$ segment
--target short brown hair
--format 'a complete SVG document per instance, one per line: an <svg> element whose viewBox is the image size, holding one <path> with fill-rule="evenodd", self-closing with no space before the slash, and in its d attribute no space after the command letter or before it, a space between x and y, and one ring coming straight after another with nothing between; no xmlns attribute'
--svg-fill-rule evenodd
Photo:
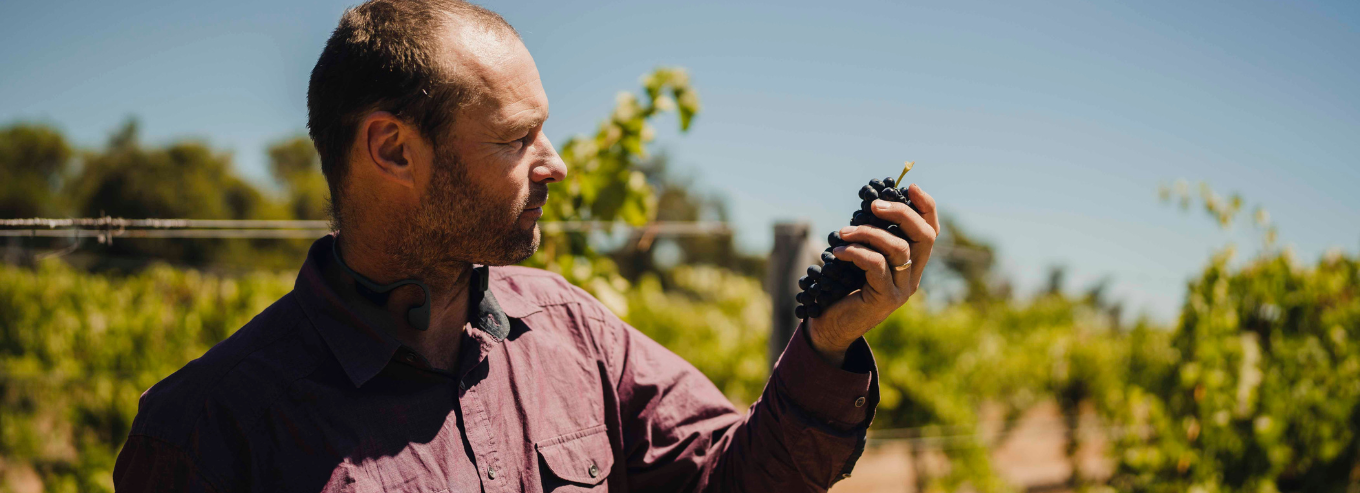
<svg viewBox="0 0 1360 493"><path fill-rule="evenodd" d="M348 153L361 120L372 111L387 111L412 124L437 147L458 108L468 97L466 84L436 61L438 35L448 26L460 22L519 35L504 19L494 12L461 0L371 0L344 12L311 73L307 98L309 131L320 158L322 169L331 192L331 216L337 228L341 223L342 185L348 170Z"/></svg>

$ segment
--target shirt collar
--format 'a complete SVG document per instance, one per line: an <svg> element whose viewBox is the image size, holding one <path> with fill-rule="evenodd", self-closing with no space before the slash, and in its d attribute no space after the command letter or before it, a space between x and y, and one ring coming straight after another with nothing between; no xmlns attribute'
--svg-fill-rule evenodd
<svg viewBox="0 0 1360 493"><path fill-rule="evenodd" d="M354 280L334 265L331 252L334 233L321 238L313 243L295 284L294 292L306 314L355 386L360 386L380 373L402 346L384 322L387 312L380 307L366 300L354 290ZM504 341L510 330L510 318L523 318L543 309L504 285L495 269L481 268L482 272L490 272L487 281L474 285L471 302L477 304L469 319L473 327L490 337L477 337L484 343L498 344Z"/></svg>

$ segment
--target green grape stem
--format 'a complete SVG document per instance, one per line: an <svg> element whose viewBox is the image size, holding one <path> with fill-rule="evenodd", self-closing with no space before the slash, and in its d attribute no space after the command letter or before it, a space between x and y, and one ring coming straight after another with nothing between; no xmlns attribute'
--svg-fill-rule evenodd
<svg viewBox="0 0 1360 493"><path fill-rule="evenodd" d="M901 186L902 178L912 169L914 165L914 161L906 161L902 172L899 176L896 181L897 186Z"/></svg>

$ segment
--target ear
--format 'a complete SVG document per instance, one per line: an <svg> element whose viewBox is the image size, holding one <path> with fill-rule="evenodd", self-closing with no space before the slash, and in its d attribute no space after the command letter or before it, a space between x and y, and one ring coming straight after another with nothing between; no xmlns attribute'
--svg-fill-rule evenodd
<svg viewBox="0 0 1360 493"><path fill-rule="evenodd" d="M415 189L417 169L425 158L429 157L425 140L415 127L386 111L377 111L369 114L361 123L358 132L361 160L360 165L369 166L381 176L401 186Z"/></svg>

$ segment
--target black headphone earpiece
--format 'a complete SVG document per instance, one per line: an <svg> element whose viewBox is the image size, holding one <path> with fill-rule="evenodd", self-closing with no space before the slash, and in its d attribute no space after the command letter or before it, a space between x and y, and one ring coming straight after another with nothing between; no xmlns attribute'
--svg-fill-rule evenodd
<svg viewBox="0 0 1360 493"><path fill-rule="evenodd" d="M414 279L401 280L387 285L379 285L349 268L338 252L338 241L333 240L332 245L333 255L338 265L364 288L376 294L385 295L397 288L405 285L412 284L419 286L422 290L424 295L424 302L408 310L407 319L411 326L422 331L428 330L430 321L430 302L431 296L429 288L422 282Z"/></svg>

